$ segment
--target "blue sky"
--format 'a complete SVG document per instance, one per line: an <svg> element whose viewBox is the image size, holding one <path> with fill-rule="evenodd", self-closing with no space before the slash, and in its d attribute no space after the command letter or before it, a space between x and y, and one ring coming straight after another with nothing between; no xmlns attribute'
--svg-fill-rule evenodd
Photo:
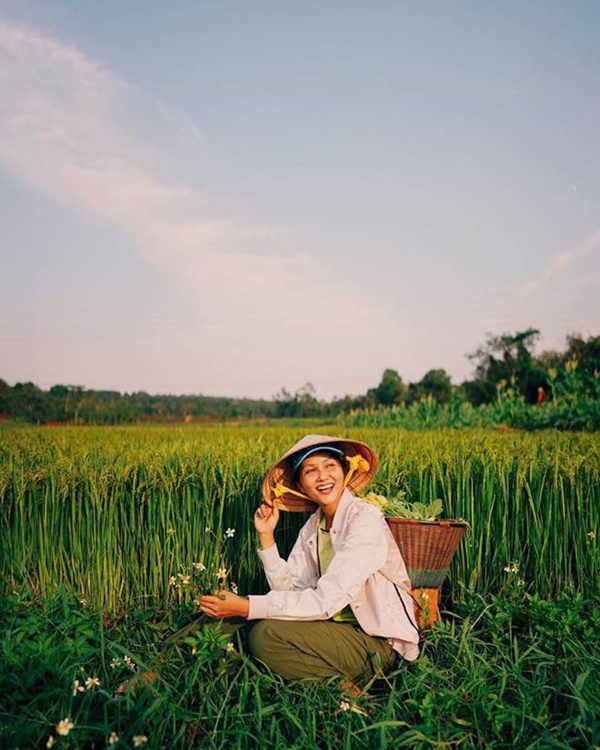
<svg viewBox="0 0 600 750"><path fill-rule="evenodd" d="M600 2L590 1L467 2L240 1L107 2L0 0L0 377L11 383L30 380L45 388L60 383L128 391L270 397L284 386L292 391L310 381L321 398L362 393L377 384L385 367L395 368L406 381L417 381L431 368L444 367L457 383L472 374L467 357L487 336L535 327L543 332L539 348L564 348L566 334L599 335L600 319Z"/></svg>

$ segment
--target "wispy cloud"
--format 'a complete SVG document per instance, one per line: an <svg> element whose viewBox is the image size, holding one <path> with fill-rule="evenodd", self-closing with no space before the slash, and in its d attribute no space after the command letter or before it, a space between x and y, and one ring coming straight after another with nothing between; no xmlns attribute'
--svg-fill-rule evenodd
<svg viewBox="0 0 600 750"><path fill-rule="evenodd" d="M131 103L147 95L136 90L107 67L66 42L27 26L17 26L0 19L0 162L20 178L55 201L122 232L134 241L142 258L178 278L192 305L178 335L191 357L217 380L238 366L280 379L283 385L293 376L318 379L320 373L342 380L355 353L380 368L388 356L382 342L397 342L401 333L380 301L351 283L340 270L304 252L281 253L274 233L264 226L241 227L207 214L205 196L198 190L168 177L168 168L138 133ZM201 131L180 113L161 112L160 102L154 110L192 141L203 143ZM310 341L310 352L298 353L299 341Z"/></svg>
<svg viewBox="0 0 600 750"><path fill-rule="evenodd" d="M579 245L559 251L542 270L540 274L531 279L519 288L517 292L518 296L525 297L537 291L558 274L565 271L574 262L580 257L597 248L600 247L600 229L590 235Z"/></svg>

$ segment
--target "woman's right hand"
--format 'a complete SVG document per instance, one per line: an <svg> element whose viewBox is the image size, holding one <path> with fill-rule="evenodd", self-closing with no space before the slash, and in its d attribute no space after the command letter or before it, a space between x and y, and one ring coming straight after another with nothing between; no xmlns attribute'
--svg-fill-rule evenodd
<svg viewBox="0 0 600 750"><path fill-rule="evenodd" d="M261 504L254 514L254 520L255 528L259 536L262 548L264 549L274 544L274 531L279 520L279 510L275 502L270 506L265 503Z"/></svg>

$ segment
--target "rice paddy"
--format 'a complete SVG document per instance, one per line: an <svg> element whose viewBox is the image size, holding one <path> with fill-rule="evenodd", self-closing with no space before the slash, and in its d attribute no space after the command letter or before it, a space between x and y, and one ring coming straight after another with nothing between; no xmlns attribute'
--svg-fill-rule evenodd
<svg viewBox="0 0 600 750"><path fill-rule="evenodd" d="M147 747L326 747L374 747L592 747L600 742L598 672L600 664L596 624L600 624L600 559L597 536L600 530L600 441L596 434L502 432L487 430L405 431L364 427L344 430L344 435L370 443L379 455L380 465L372 490L392 497L401 489L410 500L442 499L445 517L464 519L469 525L444 588L445 620L427 635L424 658L373 689L380 692L367 717L342 710L333 690L312 685L295 692L242 657L230 658L219 644L196 644L206 657L199 661L181 652L164 666L165 681L119 703L108 690L71 695L74 680L100 672L103 687L116 679L109 662L127 655L139 666L160 650L161 637L190 616L196 591L224 585L249 594L266 590L257 556L252 520L265 470L307 429L248 425L235 427L3 428L0 432L0 568L6 634L0 668L4 698L0 699L0 747L38 747L47 733L64 747L104 747L115 730L122 748L138 746L133 737L147 736ZM45 678L28 666L37 694L24 690L18 699L11 681L35 651L45 666ZM280 549L286 553L306 515L286 514L279 530ZM61 627L70 634L72 649L50 646L49 634ZM63 712L76 726L66 737L55 731ZM188 728L199 721L213 723L195 733ZM339 434L332 426L307 431ZM254 729L240 732L240 717ZM144 728L133 732L134 717Z"/></svg>

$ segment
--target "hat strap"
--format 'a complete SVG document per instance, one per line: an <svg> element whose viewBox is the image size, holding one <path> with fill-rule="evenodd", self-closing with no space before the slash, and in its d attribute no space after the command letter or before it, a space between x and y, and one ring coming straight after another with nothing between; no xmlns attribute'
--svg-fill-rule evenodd
<svg viewBox="0 0 600 750"><path fill-rule="evenodd" d="M344 488L348 485L355 472L368 472L370 468L369 462L360 454L357 454L353 456L345 456L346 460L349 466L349 470L344 479Z"/></svg>

